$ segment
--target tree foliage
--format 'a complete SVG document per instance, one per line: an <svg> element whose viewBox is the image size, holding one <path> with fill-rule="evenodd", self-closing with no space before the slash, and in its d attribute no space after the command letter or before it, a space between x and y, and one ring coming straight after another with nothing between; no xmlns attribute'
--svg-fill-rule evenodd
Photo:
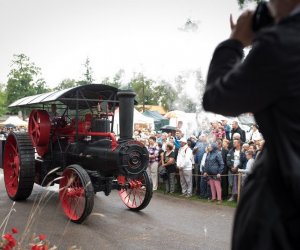
<svg viewBox="0 0 300 250"><path fill-rule="evenodd" d="M93 72L92 67L91 67L89 58L87 56L87 58L84 64L83 65L84 67L83 80L78 81L77 84L78 86L83 85L89 84L93 83L94 79L93 76Z"/></svg>
<svg viewBox="0 0 300 250"><path fill-rule="evenodd" d="M7 104L10 104L15 101L23 97L43 93L49 91L43 78L41 78L41 69L34 64L34 63L30 61L29 57L23 54L14 55L12 62L12 68L8 76L8 80L6 88L7 98Z"/></svg>
<svg viewBox="0 0 300 250"><path fill-rule="evenodd" d="M177 98L177 92L172 85L168 82L164 80L163 80L157 84L158 85L154 87L155 102L156 100L157 105L161 105L165 110L171 110L174 105L173 105Z"/></svg>
<svg viewBox="0 0 300 250"><path fill-rule="evenodd" d="M201 100L203 95L205 84L200 70L196 70L194 71L190 71L184 72L175 78L175 84L177 92L176 100L173 103L172 109L176 109L181 110L187 112L199 112L202 108L201 104Z"/></svg>
<svg viewBox="0 0 300 250"><path fill-rule="evenodd" d="M141 105L157 105L157 100L155 95L154 86L154 81L151 79L146 78L142 73L140 73L132 79L130 83L131 88L134 90L137 96L136 97L137 102Z"/></svg>
<svg viewBox="0 0 300 250"><path fill-rule="evenodd" d="M0 84L0 116L6 113L7 111L6 102L7 102L6 98L7 100L6 90L5 92L4 84Z"/></svg>
<svg viewBox="0 0 300 250"><path fill-rule="evenodd" d="M53 89L55 90L61 90L74 87L78 85L77 84L76 80L67 78L68 79L64 79L61 83L60 82L58 86Z"/></svg>
<svg viewBox="0 0 300 250"><path fill-rule="evenodd" d="M122 84L122 79L125 73L126 72L122 69L120 69L120 70L116 72L116 73L112 79L112 82L109 77L104 78L104 80L100 83L104 84L109 85L116 88L121 88Z"/></svg>

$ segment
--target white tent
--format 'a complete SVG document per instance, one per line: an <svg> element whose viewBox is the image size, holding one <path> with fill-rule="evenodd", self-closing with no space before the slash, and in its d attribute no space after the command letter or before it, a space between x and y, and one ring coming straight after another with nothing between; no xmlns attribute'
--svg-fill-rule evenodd
<svg viewBox="0 0 300 250"><path fill-rule="evenodd" d="M133 127L134 128L136 124L142 124L146 126L147 128L151 128L154 129L154 119L150 117L148 117L144 115L135 109L134 110ZM114 121L114 125L113 129L116 134L119 134L120 129L119 128L119 109L118 107L115 111Z"/></svg>
<svg viewBox="0 0 300 250"><path fill-rule="evenodd" d="M17 116L10 116L9 118L0 124L1 125L14 124L12 125L19 126L26 126L29 124L25 121L24 121Z"/></svg>

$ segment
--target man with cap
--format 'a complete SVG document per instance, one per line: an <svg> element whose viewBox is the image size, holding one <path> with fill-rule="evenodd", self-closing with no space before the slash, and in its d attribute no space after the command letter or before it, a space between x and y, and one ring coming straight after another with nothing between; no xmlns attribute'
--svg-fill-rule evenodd
<svg viewBox="0 0 300 250"><path fill-rule="evenodd" d="M184 137L179 140L180 144L180 148L178 152L177 161L177 167L179 170L180 182L182 190L182 192L181 196L184 196L188 198L192 196L192 158L193 156L191 148L189 148L187 142L186 137L185 139Z"/></svg>

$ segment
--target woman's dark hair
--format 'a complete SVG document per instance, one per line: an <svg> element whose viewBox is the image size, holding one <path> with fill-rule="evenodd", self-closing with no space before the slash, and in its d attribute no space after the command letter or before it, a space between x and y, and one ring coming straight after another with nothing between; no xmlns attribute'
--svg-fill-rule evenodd
<svg viewBox="0 0 300 250"><path fill-rule="evenodd" d="M168 149L173 150L174 146L172 143L167 143L166 146Z"/></svg>
<svg viewBox="0 0 300 250"><path fill-rule="evenodd" d="M151 139L156 142L156 137L154 136L150 136L149 139Z"/></svg>

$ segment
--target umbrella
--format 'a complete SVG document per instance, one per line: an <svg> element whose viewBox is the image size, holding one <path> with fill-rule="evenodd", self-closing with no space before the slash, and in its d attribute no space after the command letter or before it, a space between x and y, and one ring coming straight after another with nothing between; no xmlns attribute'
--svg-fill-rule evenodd
<svg viewBox="0 0 300 250"><path fill-rule="evenodd" d="M160 130L164 132L169 132L176 131L177 128L174 126L166 125L160 128Z"/></svg>
<svg viewBox="0 0 300 250"><path fill-rule="evenodd" d="M9 124L5 124L4 127L9 128L15 128L16 126L10 123Z"/></svg>

